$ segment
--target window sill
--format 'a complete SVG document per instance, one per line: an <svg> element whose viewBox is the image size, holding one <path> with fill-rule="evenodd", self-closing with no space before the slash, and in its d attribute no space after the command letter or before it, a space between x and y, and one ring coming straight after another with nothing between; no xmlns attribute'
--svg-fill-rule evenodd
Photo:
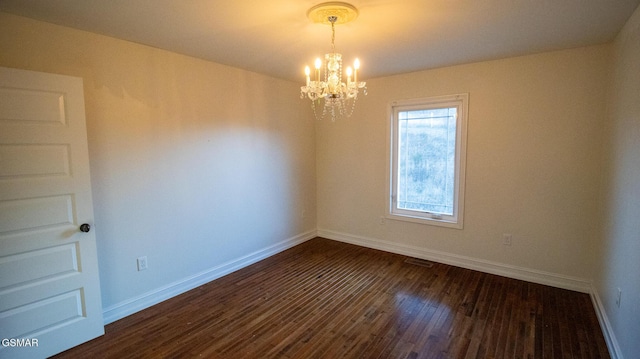
<svg viewBox="0 0 640 359"><path fill-rule="evenodd" d="M409 222L417 223L427 225L458 229L463 229L463 224L461 221L455 222L442 219L432 218L427 218L423 217L400 214L389 213L385 216L387 219L394 220Z"/></svg>

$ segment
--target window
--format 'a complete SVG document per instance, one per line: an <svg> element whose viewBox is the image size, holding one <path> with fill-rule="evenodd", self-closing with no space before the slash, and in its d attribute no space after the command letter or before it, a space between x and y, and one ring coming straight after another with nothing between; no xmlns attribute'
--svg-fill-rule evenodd
<svg viewBox="0 0 640 359"><path fill-rule="evenodd" d="M414 100L397 101L391 104L391 165L389 185L389 218L405 220L456 228L462 228L463 222L465 153L466 149L466 130L468 94L451 95Z"/></svg>

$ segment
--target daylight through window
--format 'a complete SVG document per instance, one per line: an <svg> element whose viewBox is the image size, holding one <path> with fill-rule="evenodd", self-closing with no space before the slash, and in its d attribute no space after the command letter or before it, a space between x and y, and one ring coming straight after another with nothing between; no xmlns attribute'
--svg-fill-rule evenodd
<svg viewBox="0 0 640 359"><path fill-rule="evenodd" d="M466 131L466 110L467 94L456 95L392 103L392 169L390 185L390 215L398 218L453 227L462 228L462 216Z"/></svg>

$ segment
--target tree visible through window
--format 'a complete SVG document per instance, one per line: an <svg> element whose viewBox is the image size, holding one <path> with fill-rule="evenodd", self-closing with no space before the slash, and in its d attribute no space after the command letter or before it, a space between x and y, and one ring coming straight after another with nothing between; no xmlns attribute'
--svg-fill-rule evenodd
<svg viewBox="0 0 640 359"><path fill-rule="evenodd" d="M464 174L464 147L466 135L466 106L467 94L399 102L392 104L392 168L390 208L390 215L437 222L445 225L462 228L462 202Z"/></svg>
<svg viewBox="0 0 640 359"><path fill-rule="evenodd" d="M399 142L398 151L399 176L398 181L398 208L453 215L453 198L455 159L456 117L457 108L448 108L424 110L403 111L398 113L398 138Z"/></svg>

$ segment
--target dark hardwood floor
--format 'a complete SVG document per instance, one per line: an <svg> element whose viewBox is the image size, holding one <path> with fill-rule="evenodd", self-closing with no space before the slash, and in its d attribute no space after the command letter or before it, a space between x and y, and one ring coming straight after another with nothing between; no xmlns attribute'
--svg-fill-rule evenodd
<svg viewBox="0 0 640 359"><path fill-rule="evenodd" d="M431 267L406 262L407 257L317 238L272 257L106 326L104 336L60 354L54 358L550 358L610 358L589 295L435 263Z"/></svg>

